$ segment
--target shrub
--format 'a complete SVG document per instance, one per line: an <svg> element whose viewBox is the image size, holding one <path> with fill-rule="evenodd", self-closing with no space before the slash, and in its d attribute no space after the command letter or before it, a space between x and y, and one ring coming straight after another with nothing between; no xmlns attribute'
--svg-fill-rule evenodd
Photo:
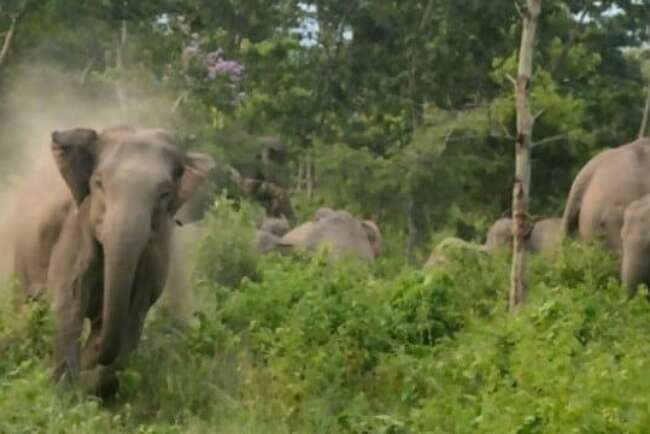
<svg viewBox="0 0 650 434"><path fill-rule="evenodd" d="M199 280L216 283L223 286L233 288L238 286L243 278L259 279L258 262L258 255L255 244L255 222L260 219L263 212L260 208L246 201L236 203L226 197L225 192L216 200L214 205L202 223L203 235L198 250L196 271Z"/></svg>
<svg viewBox="0 0 650 434"><path fill-rule="evenodd" d="M23 313L14 312L7 303L1 305L0 336L14 343L0 357L0 432L271 433L486 433L607 432L640 433L647 431L650 384L646 374L650 365L647 332L650 328L650 304L641 297L629 300L617 280L616 260L598 247L568 244L555 255L532 257L528 301L515 317L506 312L509 260L506 254L496 257L454 254L444 268L424 271L405 268L391 274L383 264L368 267L350 262L332 268L325 256L263 257L257 265L257 278L241 278L237 286L227 287L204 278L200 283L208 299L189 326L181 330L168 327L165 315L154 315L146 326L142 343L121 374L122 386L117 402L107 405L59 391L47 380L47 362L52 334L48 310L36 304Z"/></svg>

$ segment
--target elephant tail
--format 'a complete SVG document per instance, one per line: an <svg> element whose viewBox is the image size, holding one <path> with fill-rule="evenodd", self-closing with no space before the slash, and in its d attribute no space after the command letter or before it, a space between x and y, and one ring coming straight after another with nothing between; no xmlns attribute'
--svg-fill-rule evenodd
<svg viewBox="0 0 650 434"><path fill-rule="evenodd" d="M610 151L608 150L591 159L579 172L574 180L569 193L562 219L561 230L562 238L572 237L578 231L580 213L583 197L603 156Z"/></svg>

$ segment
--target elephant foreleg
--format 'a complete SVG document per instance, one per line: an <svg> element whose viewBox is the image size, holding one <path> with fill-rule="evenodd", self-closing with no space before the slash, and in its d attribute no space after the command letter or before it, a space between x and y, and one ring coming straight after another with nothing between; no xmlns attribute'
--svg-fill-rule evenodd
<svg viewBox="0 0 650 434"><path fill-rule="evenodd" d="M124 352L124 356L131 354L135 349L139 343L142 335L146 316L152 304L151 292L146 290L136 291L130 311L128 326L128 332L125 339Z"/></svg>

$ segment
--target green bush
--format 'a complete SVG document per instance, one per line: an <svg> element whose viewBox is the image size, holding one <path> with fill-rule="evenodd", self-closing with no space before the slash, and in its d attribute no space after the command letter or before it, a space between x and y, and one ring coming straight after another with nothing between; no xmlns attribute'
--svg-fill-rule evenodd
<svg viewBox="0 0 650 434"><path fill-rule="evenodd" d="M255 223L263 216L263 210L247 201L235 202L227 198L225 192L217 198L213 207L201 223L203 235L198 249L196 270L198 279L202 281L213 282L226 287L235 287L239 285L243 278L255 279L259 278L258 263L258 255L255 244Z"/></svg>
<svg viewBox="0 0 650 434"><path fill-rule="evenodd" d="M366 267L351 262L334 268L320 255L293 258L263 257L257 265L257 279L244 278L231 288L204 279L199 282L206 298L194 320L182 330L167 327L168 319L159 312L148 321L142 343L120 375L122 388L116 402L104 404L73 395L52 385L48 379L51 327L48 310L38 304L18 313L3 301L0 319L0 342L7 342L0 359L0 432L273 433L467 433L646 432L650 402L649 355L650 305L642 296L629 300L617 281L616 259L595 246L568 244L555 255L532 257L527 304L513 317L506 310L509 263L507 255L492 257L457 254L444 268L425 271L405 268L390 275L385 265Z"/></svg>

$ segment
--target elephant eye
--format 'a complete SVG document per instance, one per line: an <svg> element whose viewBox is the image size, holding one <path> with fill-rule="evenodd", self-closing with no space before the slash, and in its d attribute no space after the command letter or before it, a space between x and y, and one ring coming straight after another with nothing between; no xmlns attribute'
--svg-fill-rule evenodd
<svg viewBox="0 0 650 434"><path fill-rule="evenodd" d="M165 191L160 194L159 199L160 202L166 202L170 200L172 195L170 191Z"/></svg>
<svg viewBox="0 0 650 434"><path fill-rule="evenodd" d="M94 183L95 188L100 189L98 190L103 190L103 184L101 180L102 179L96 179L95 178Z"/></svg>

